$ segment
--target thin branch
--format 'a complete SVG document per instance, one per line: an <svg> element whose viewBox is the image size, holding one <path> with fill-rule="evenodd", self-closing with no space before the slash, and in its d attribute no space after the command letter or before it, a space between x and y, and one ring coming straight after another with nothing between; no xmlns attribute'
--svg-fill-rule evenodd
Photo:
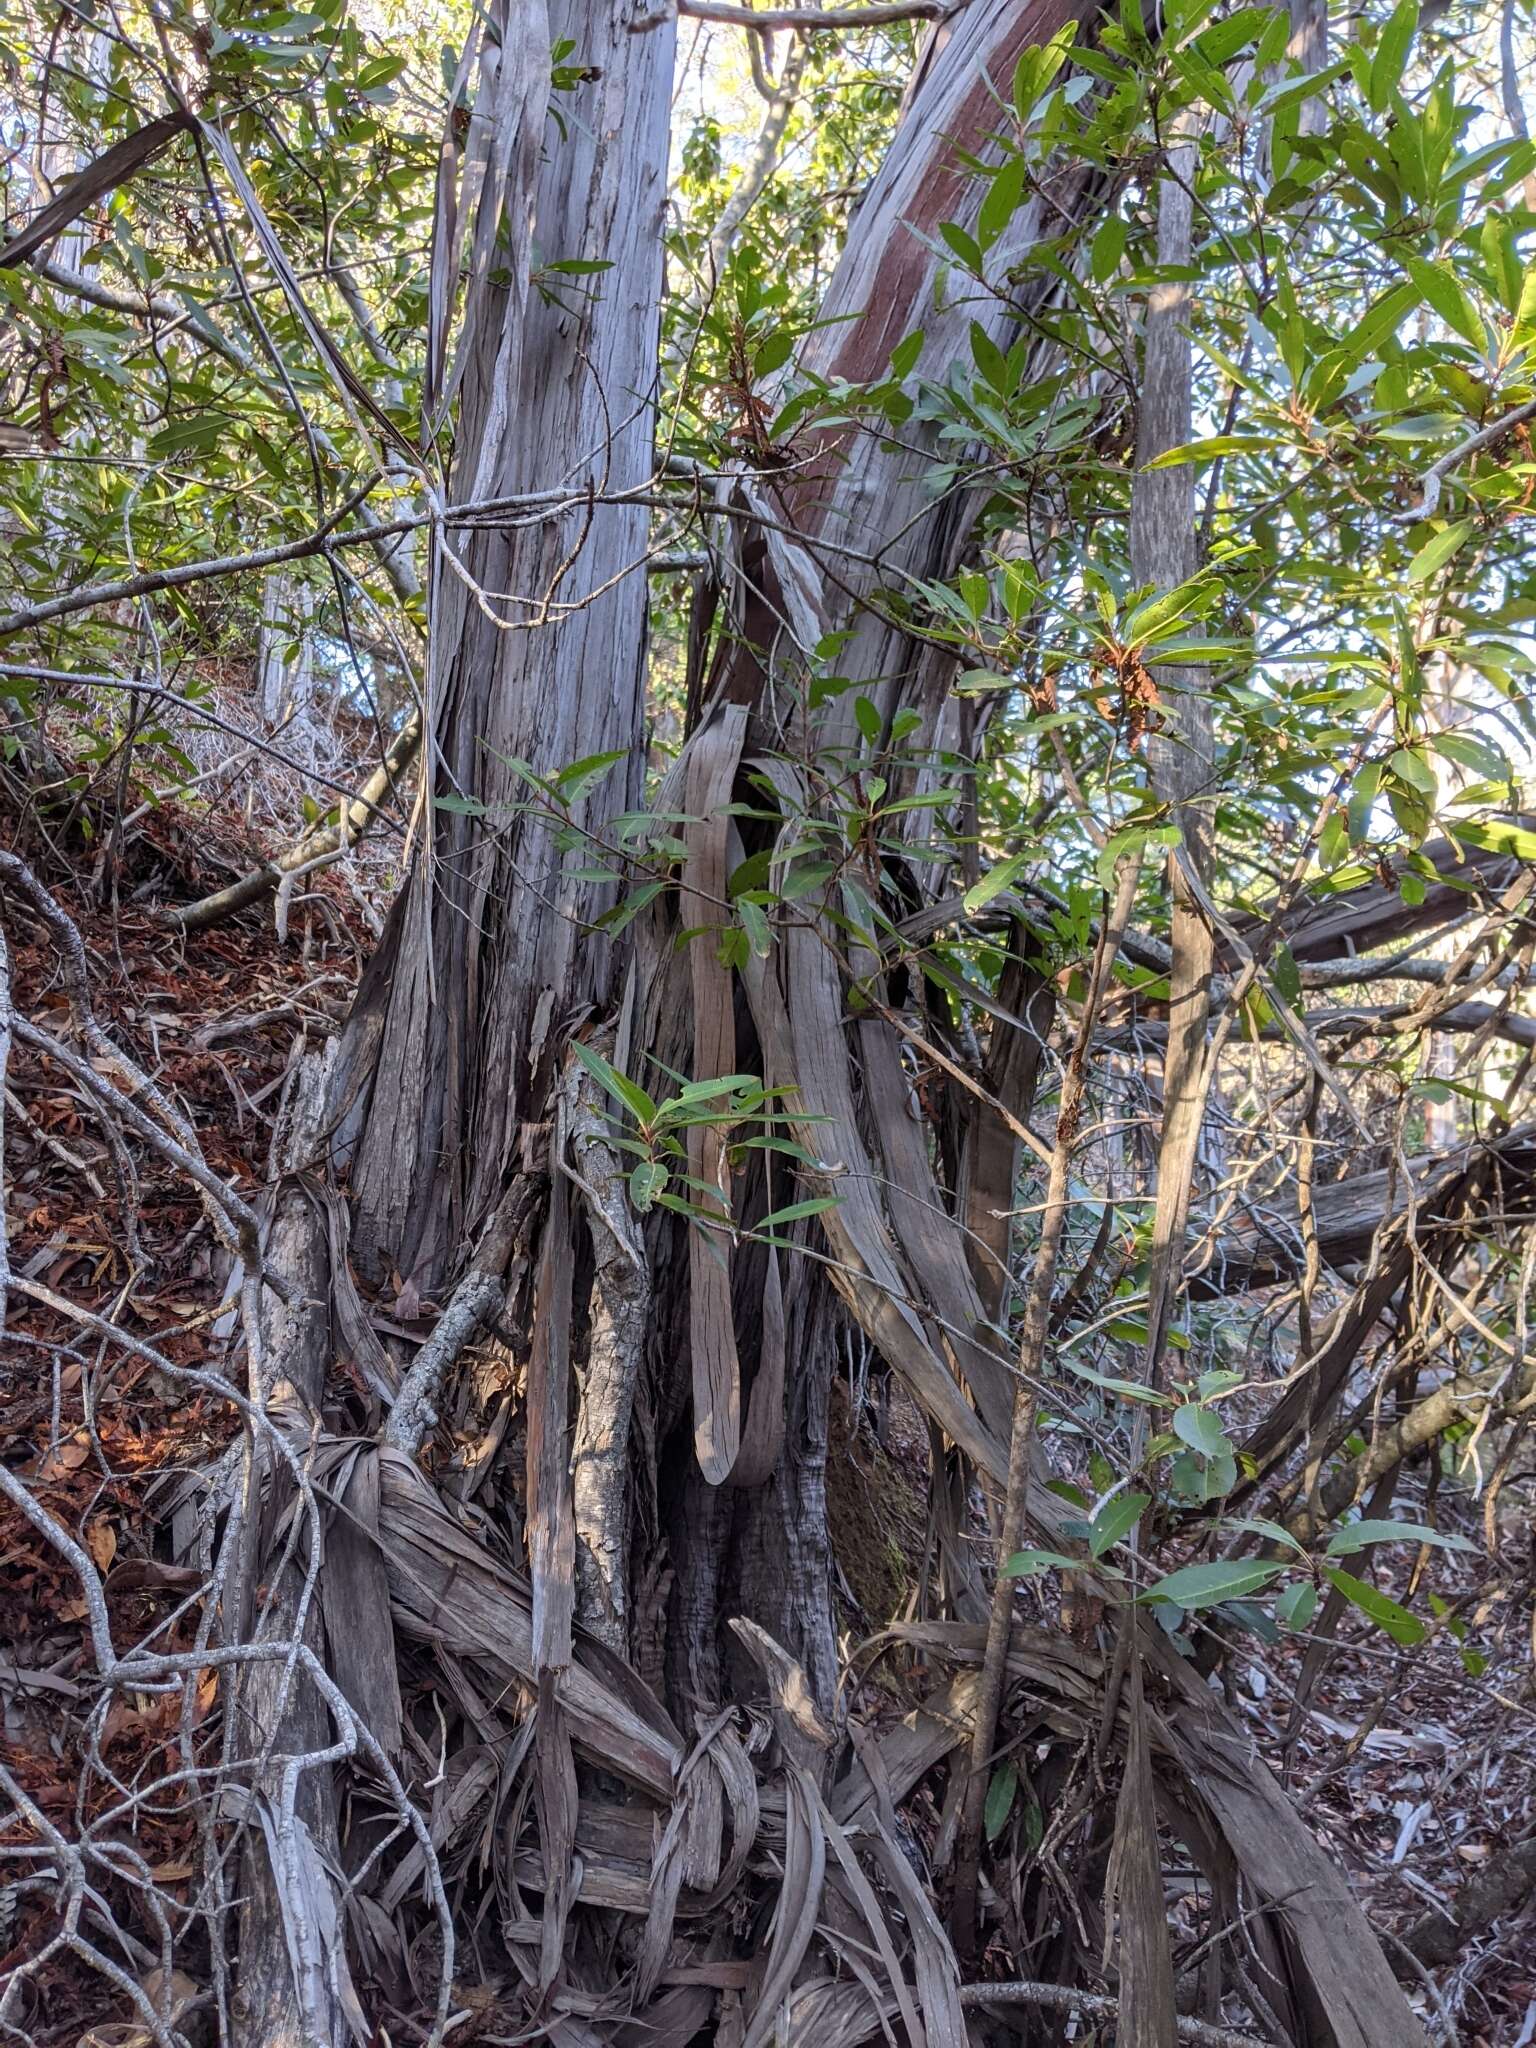
<svg viewBox="0 0 1536 2048"><path fill-rule="evenodd" d="M235 882L190 904L166 906L159 914L160 922L183 931L205 929L252 905L304 871L323 864L360 838L371 818L381 818L397 831L398 824L377 806L414 759L422 738L420 714L414 712L361 792L351 800L337 824L306 836L274 860L252 870Z"/></svg>
<svg viewBox="0 0 1536 2048"><path fill-rule="evenodd" d="M942 20L957 9L943 0L873 0L871 5L823 10L812 7L787 7L760 11L728 0L679 0L677 13L684 18L747 28L763 35L778 30L856 29L915 20ZM631 25L637 33L658 25L667 18L665 12L639 18Z"/></svg>
<svg viewBox="0 0 1536 2048"><path fill-rule="evenodd" d="M0 638L84 609L124 601L241 572L269 568L322 553L332 547L370 543L392 532L405 532L426 523L428 515L363 532L337 533L340 523L362 503L378 479L372 475L317 530L302 539L243 555L234 555L178 565L80 589L0 617Z"/></svg>
<svg viewBox="0 0 1536 2048"><path fill-rule="evenodd" d="M776 86L772 84L761 129L735 188L722 211L708 245L712 279L717 285L739 229L776 169L779 148L795 106L810 48L809 39L799 34L787 51Z"/></svg>
<svg viewBox="0 0 1536 2048"><path fill-rule="evenodd" d="M426 1435L437 1419L434 1405L448 1373L464 1349L493 1318L504 1296L506 1271L522 1221L522 1190L516 1186L506 1194L486 1229L470 1267L454 1291L403 1380L383 1434L383 1443L415 1458Z"/></svg>
<svg viewBox="0 0 1536 2048"><path fill-rule="evenodd" d="M1444 481L1449 474L1469 458L1501 441L1505 436L1536 416L1536 398L1518 406L1497 420L1489 423L1438 459L1424 475L1421 500L1407 515L1410 521L1424 520L1433 516L1438 506Z"/></svg>

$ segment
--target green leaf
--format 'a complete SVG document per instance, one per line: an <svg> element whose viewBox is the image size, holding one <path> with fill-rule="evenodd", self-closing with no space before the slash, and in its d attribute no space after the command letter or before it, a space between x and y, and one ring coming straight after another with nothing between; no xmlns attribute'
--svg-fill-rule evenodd
<svg viewBox="0 0 1536 2048"><path fill-rule="evenodd" d="M1107 1392L1148 1405L1157 1405L1162 1397L1155 1391L1142 1384L1101 1373L1062 1354L1059 1360L1074 1376Z"/></svg>
<svg viewBox="0 0 1536 2048"><path fill-rule="evenodd" d="M628 1183L631 1202L638 1213L647 1213L665 1188L669 1177L666 1169L654 1160L641 1160L631 1171Z"/></svg>
<svg viewBox="0 0 1536 2048"><path fill-rule="evenodd" d="M1492 781L1507 781L1511 773L1509 761L1496 746L1474 735L1465 733L1442 733L1430 736L1429 744L1437 754Z"/></svg>
<svg viewBox="0 0 1536 2048"><path fill-rule="evenodd" d="M628 893L622 901L603 914L596 922L612 936L620 933L659 895L664 892L668 884L661 881L653 881L642 884Z"/></svg>
<svg viewBox="0 0 1536 2048"><path fill-rule="evenodd" d="M1525 862L1536 862L1536 832L1505 818L1485 821L1458 823L1455 829L1457 838L1486 851L1506 854Z"/></svg>
<svg viewBox="0 0 1536 2048"><path fill-rule="evenodd" d="M1378 113L1385 112L1402 79L1408 53L1418 26L1418 0L1402 0L1383 28L1370 66L1368 98L1372 107Z"/></svg>
<svg viewBox="0 0 1536 2048"><path fill-rule="evenodd" d="M1027 853L1021 852L1006 859L991 869L966 891L962 899L963 907L967 915L973 915L996 896L1009 888L1031 858Z"/></svg>
<svg viewBox="0 0 1536 2048"><path fill-rule="evenodd" d="M1363 765L1355 776L1349 793L1347 809L1349 834L1352 841L1357 844L1368 838L1370 826L1370 814L1379 793L1382 771L1379 763L1370 762Z"/></svg>
<svg viewBox="0 0 1536 2048"><path fill-rule="evenodd" d="M1159 1581L1140 1596L1141 1601L1159 1601L1177 1605L1187 1610L1195 1610L1254 1593L1269 1583L1282 1568L1279 1564L1245 1561L1222 1561L1185 1567Z"/></svg>
<svg viewBox="0 0 1536 2048"><path fill-rule="evenodd" d="M1422 1641L1426 1633L1425 1624L1396 1602L1370 1585L1335 1567L1325 1566L1324 1573L1329 1582L1396 1642L1408 1648Z"/></svg>
<svg viewBox="0 0 1536 2048"><path fill-rule="evenodd" d="M1144 465L1147 470L1158 470L1192 464L1204 464L1228 456L1271 451L1286 444L1274 435L1252 434L1220 434L1169 449Z"/></svg>
<svg viewBox="0 0 1536 2048"><path fill-rule="evenodd" d="M1300 1580L1285 1589L1276 1600L1275 1614L1285 1628L1295 1631L1306 1630L1315 1614L1318 1603L1317 1587L1310 1580Z"/></svg>
<svg viewBox="0 0 1536 2048"><path fill-rule="evenodd" d="M1456 554L1473 530L1474 521L1462 520L1432 535L1416 553L1409 564L1407 573L1410 580L1417 583L1427 581Z"/></svg>
<svg viewBox="0 0 1536 2048"><path fill-rule="evenodd" d="M1041 1550L1022 1550L1009 1557L1002 1570L1002 1576L1006 1578L1034 1576L1050 1570L1079 1570L1082 1562L1058 1552Z"/></svg>
<svg viewBox="0 0 1536 2048"><path fill-rule="evenodd" d="M1096 857L1095 872L1100 885L1107 893L1115 887L1115 874L1121 859L1138 854L1150 847L1172 848L1181 843L1182 835L1177 826L1156 828L1131 827L1111 835Z"/></svg>
<svg viewBox="0 0 1536 2048"><path fill-rule="evenodd" d="M882 735L883 721L879 710L869 697L861 694L855 698L853 706L855 721L862 736L872 744L878 744Z"/></svg>
<svg viewBox="0 0 1536 2048"><path fill-rule="evenodd" d="M747 1091L761 1092L758 1076L743 1073L696 1080L683 1084L675 1098L662 1106L660 1114L664 1119L677 1108L693 1107L700 1103Z"/></svg>
<svg viewBox="0 0 1536 2048"><path fill-rule="evenodd" d="M1090 1529L1088 1538L1090 1555L1095 1559L1101 1558L1106 1551L1122 1540L1136 1524L1151 1501L1151 1495L1133 1492L1114 1497L1095 1517Z"/></svg>
<svg viewBox="0 0 1536 2048"><path fill-rule="evenodd" d="M1231 1450L1231 1446L1214 1412L1199 1404L1185 1403L1175 1409L1172 1418L1172 1429L1180 1440L1204 1457L1213 1458Z"/></svg>
<svg viewBox="0 0 1536 2048"><path fill-rule="evenodd" d="M984 1831L988 1843L994 1842L1007 1822L1017 1793L1019 1778L1017 1766L1012 1760L1005 1760L994 1772L988 1787L984 1808Z"/></svg>
<svg viewBox="0 0 1536 2048"><path fill-rule="evenodd" d="M1125 250L1129 233L1129 225L1121 216L1110 214L1095 232L1091 248L1091 275L1096 284L1102 285L1110 278L1118 267Z"/></svg>
<svg viewBox="0 0 1536 2048"><path fill-rule="evenodd" d="M1508 335L1508 344L1511 350L1529 348L1536 335L1536 260L1526 266L1517 307Z"/></svg>
<svg viewBox="0 0 1536 2048"><path fill-rule="evenodd" d="M1078 23L1074 20L1066 24L1044 46L1027 48L1017 62L1012 83L1013 109L1022 128L1028 125L1040 100L1067 59L1076 36Z"/></svg>
<svg viewBox="0 0 1536 2048"><path fill-rule="evenodd" d="M1299 967L1289 947L1281 942L1276 945L1271 962L1271 973L1275 990L1291 1008L1301 1005L1302 987Z"/></svg>
<svg viewBox="0 0 1536 2048"><path fill-rule="evenodd" d="M1004 399L1008 397L1011 387L1008 358L996 342L977 321L972 321L970 331L970 344L972 357L977 369L995 394Z"/></svg>
<svg viewBox="0 0 1536 2048"><path fill-rule="evenodd" d="M1387 767L1399 780L1426 797L1433 799L1438 796L1438 780L1432 766L1418 749L1396 748L1389 758Z"/></svg>
<svg viewBox="0 0 1536 2048"><path fill-rule="evenodd" d="M642 1126L648 1128L655 1123L658 1113L657 1105L639 1085L618 1072L609 1062L583 1041L572 1040L572 1049L578 1059L609 1093L628 1107Z"/></svg>
<svg viewBox="0 0 1536 2048"><path fill-rule="evenodd" d="M827 1196L804 1199L772 1212L762 1218L754 1227L760 1231L796 1220L819 1215L839 1205L840 1198Z"/></svg>
<svg viewBox="0 0 1536 2048"><path fill-rule="evenodd" d="M743 896L736 903L736 910L753 956L762 959L770 957L773 947L772 929L762 906Z"/></svg>
<svg viewBox="0 0 1536 2048"><path fill-rule="evenodd" d="M568 801L577 801L595 787L615 764L629 758L629 749L619 749L582 758L566 766L554 778L554 785Z"/></svg>
<svg viewBox="0 0 1536 2048"><path fill-rule="evenodd" d="M977 238L982 250L990 249L1006 228L1024 201L1027 167L1023 155L1014 155L992 176L989 189L980 206L977 219Z"/></svg>
<svg viewBox="0 0 1536 2048"><path fill-rule="evenodd" d="M979 273L983 267L982 251L973 237L952 221L939 224L939 234L953 255L959 259L967 268Z"/></svg>
<svg viewBox="0 0 1536 2048"><path fill-rule="evenodd" d="M1388 1520L1363 1519L1346 1525L1337 1530L1327 1543L1327 1554L1333 1557L1348 1556L1381 1542L1411 1542L1467 1552L1475 1551L1475 1546L1464 1538L1439 1531L1426 1525Z"/></svg>
<svg viewBox="0 0 1536 2048"><path fill-rule="evenodd" d="M903 338L890 353L888 376L897 381L904 380L915 367L921 355L924 342L924 330L918 329Z"/></svg>
<svg viewBox="0 0 1536 2048"><path fill-rule="evenodd" d="M753 359L752 370L754 379L766 378L783 366L792 356L794 345L794 336L790 331L781 329L769 337L757 351Z"/></svg>
<svg viewBox="0 0 1536 2048"><path fill-rule="evenodd" d="M1408 257L1405 265L1426 301L1448 327L1465 338L1481 353L1487 348L1487 336L1483 322L1454 271L1447 264Z"/></svg>

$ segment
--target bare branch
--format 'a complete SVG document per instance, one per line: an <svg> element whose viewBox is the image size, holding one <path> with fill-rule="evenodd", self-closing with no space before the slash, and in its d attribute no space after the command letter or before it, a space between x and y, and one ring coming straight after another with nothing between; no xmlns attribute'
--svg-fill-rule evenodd
<svg viewBox="0 0 1536 2048"><path fill-rule="evenodd" d="M852 29L898 23L907 20L942 20L958 9L944 0L872 0L870 5L846 8L785 7L759 10L727 0L678 0L678 13L685 18L746 28L762 34L784 29L801 30ZM657 16L635 22L637 31L651 25Z"/></svg>
<svg viewBox="0 0 1536 2048"><path fill-rule="evenodd" d="M1478 453L1497 444L1527 421L1536 418L1536 398L1518 406L1465 439L1436 461L1424 475L1421 501L1406 514L1410 521L1424 520L1433 516L1438 507L1445 479L1464 462Z"/></svg>

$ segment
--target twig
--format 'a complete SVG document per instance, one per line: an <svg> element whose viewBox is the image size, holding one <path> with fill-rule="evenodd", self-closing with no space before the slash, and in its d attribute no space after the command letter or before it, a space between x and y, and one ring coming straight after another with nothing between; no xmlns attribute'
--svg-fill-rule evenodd
<svg viewBox="0 0 1536 2048"><path fill-rule="evenodd" d="M464 1349L492 1319L503 1296L505 1275L521 1221L522 1189L516 1182L502 1200L485 1231L470 1267L461 1279L402 1382L383 1435L383 1443L414 1458L437 1418L434 1406L446 1376Z"/></svg>
<svg viewBox="0 0 1536 2048"><path fill-rule="evenodd" d="M348 803L336 825L308 835L286 851L223 888L190 904L165 906L158 914L161 922L183 931L205 929L261 900L285 881L324 862L361 837L371 818L381 817L396 830L396 822L378 808L379 801L411 764L419 748L421 733L420 713L413 713L362 791Z"/></svg>
<svg viewBox="0 0 1536 2048"><path fill-rule="evenodd" d="M1411 521L1425 520L1433 516L1438 506L1444 481L1449 473L1470 457L1497 443L1528 420L1536 417L1536 398L1526 402L1472 434L1436 461L1424 475L1421 501L1405 515Z"/></svg>

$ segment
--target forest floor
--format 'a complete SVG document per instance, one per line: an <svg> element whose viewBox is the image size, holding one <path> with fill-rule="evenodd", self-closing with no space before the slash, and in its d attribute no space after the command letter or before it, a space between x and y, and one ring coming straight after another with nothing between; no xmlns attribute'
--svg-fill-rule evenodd
<svg viewBox="0 0 1536 2048"><path fill-rule="evenodd" d="M1518 1552L1535 1544L1529 1478L1506 1486L1487 1555L1482 1501L1453 1473L1438 1481L1437 1516L1480 1548L1435 1560L1436 1597L1451 1604L1427 1644L1406 1651L1346 1623L1305 1712L1291 1722L1304 1651L1296 1638L1244 1637L1225 1661L1226 1693L1356 1885L1376 1925L1396 1935L1488 1874L1536 1830L1536 1703L1531 1609L1499 1591L1531 1579ZM265 1181L271 1127L284 1079L302 1052L337 1030L370 947L390 848L358 882L329 872L309 883L279 939L270 904L205 932L182 935L156 920L154 902L216 888L263 852L234 797L146 810L108 862L61 848L30 816L0 815L0 843L27 857L82 930L95 1014L196 1124L210 1166L254 1199ZM104 1366L100 1346L36 1301L14 1299L0 1367L0 1442L7 1465L85 1547L103 1573L115 1632L131 1642L160 1627L168 1648L190 1645L198 1617L181 1600L200 1576L177 1562L175 1474L215 1456L233 1429L228 1412L141 1364ZM184 1177L152 1155L137 1156L138 1258L127 1242L113 1156L69 1075L14 1047L6 1083L5 1217L13 1272L115 1318L184 1366L222 1361L232 1323L207 1213ZM78 1824L79 1748L93 1696L86 1612L69 1567L7 1501L0 1510L0 1756L50 1822L67 1836ZM835 1397L830 1482L843 1626L850 1647L900 1611L923 1544L927 1431L897 1393L877 1435L873 1407L842 1386ZM1536 2039L1536 1901L1530 1900L1417 1984L1428 2019L1453 2022L1464 2048L1525 2048ZM65 1956L37 1982L23 2024L37 2047L136 2048L123 2000ZM59 1030L69 1009L52 941L20 900L4 904L17 1012ZM158 1775L174 1736L161 1699L116 1700L99 1744L120 1785ZM189 1903L196 1880L193 1820L183 1809L138 1811L132 1837L170 1906ZM0 1974L32 1951L53 1913L46 1894L0 1890ZM850 1705L875 1717L904 1710L899 1687L879 1674L861 1681ZM1028 1592L1055 1622L1045 1581ZM105 1803L112 1789L98 1774L90 1799ZM152 1961L153 1929L131 1930ZM198 1711L218 1712L211 1681Z"/></svg>

